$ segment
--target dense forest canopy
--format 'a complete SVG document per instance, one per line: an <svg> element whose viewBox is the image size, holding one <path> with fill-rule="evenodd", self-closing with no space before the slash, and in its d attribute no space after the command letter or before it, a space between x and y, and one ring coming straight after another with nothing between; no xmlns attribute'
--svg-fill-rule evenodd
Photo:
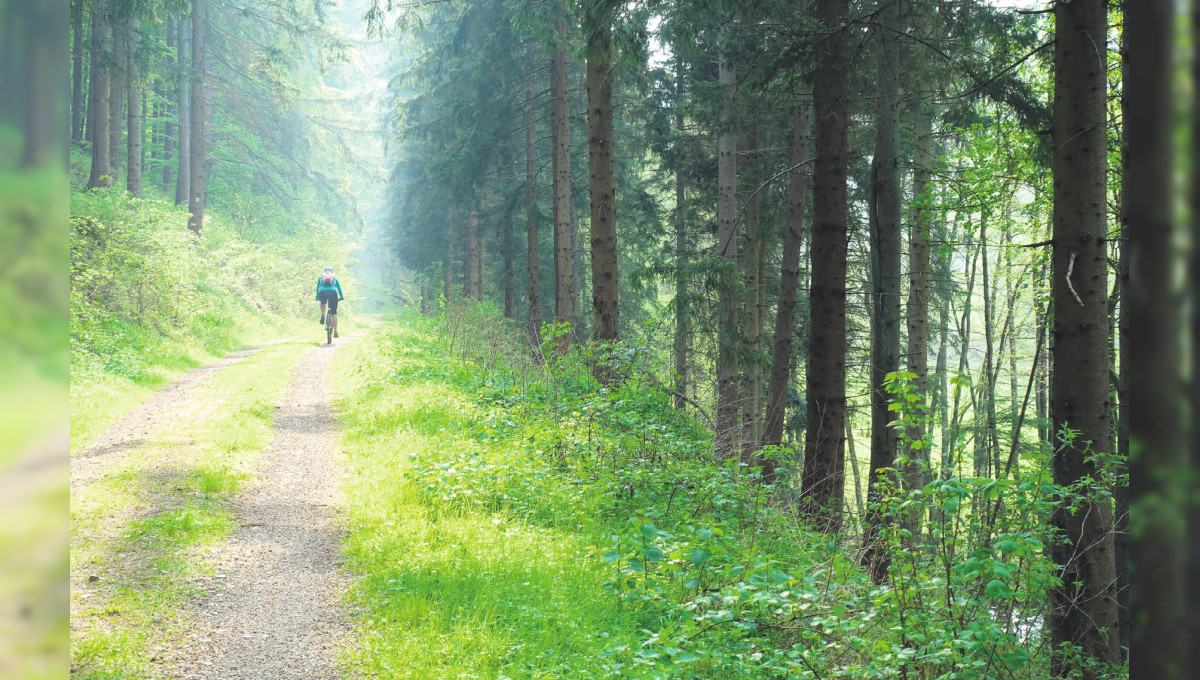
<svg viewBox="0 0 1200 680"><path fill-rule="evenodd" d="M1160 159L1170 153L1172 36L1154 31L1172 3L1064 2L989 3L976 0L631 0L72 0L71 5L71 333L73 372L148 381L143 354L163 336L193 337L213 351L235 342L224 320L249 314L280 322L308 315L311 273L332 264L370 305L414 307L454 328L499 316L545 371L586 368L571 379L618 404L629 389L694 426L695 447L679 447L657 483L628 482L628 495L680 489L736 473L739 503L763 514L729 516L730 542L673 558L650 544L672 539L642 517L642 558L615 557L614 590L631 606L667 608L637 649L707 640L708 677L835 677L1124 677L1131 671L1130 432L1148 433L1149 412L1131 422L1129 332L1140 323L1179 336L1172 303L1174 258L1160 233L1142 311L1130 299L1131 224L1171 224L1172 182ZM735 570L768 552L828 578L846 600L812 615L791 575ZM613 646L629 678L683 674L671 662ZM1144 375L1179 376L1179 348L1160 351ZM1164 615L1161 632L1181 615L1160 591L1142 593ZM1172 556L1184 551L1178 522L1155 543ZM1167 442L1160 462L1182 469L1181 441ZM45 153L34 125L24 152L33 164ZM1158 55L1137 67L1127 43ZM1157 151L1149 161L1133 149L1136 134ZM1141 490L1180 494L1157 476ZM236 302L215 300L225 285L239 290ZM1157 659L1134 660L1153 675Z"/></svg>

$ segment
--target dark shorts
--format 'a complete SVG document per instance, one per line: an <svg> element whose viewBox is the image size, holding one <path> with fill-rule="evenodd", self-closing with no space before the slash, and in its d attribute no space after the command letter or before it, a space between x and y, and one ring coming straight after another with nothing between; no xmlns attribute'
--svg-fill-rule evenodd
<svg viewBox="0 0 1200 680"><path fill-rule="evenodd" d="M319 292L319 301L328 303L328 309L330 314L336 315L339 300L337 290L325 290Z"/></svg>

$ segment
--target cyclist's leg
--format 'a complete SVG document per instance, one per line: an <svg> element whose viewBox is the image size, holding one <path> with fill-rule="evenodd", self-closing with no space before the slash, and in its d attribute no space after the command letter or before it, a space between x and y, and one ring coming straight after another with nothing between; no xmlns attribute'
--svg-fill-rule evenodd
<svg viewBox="0 0 1200 680"><path fill-rule="evenodd" d="M321 319L321 323L324 323L326 312L326 301L323 299L320 300Z"/></svg>
<svg viewBox="0 0 1200 680"><path fill-rule="evenodd" d="M337 309L339 300L335 297L330 297L330 313L332 320L334 334L336 335L338 331L338 318Z"/></svg>

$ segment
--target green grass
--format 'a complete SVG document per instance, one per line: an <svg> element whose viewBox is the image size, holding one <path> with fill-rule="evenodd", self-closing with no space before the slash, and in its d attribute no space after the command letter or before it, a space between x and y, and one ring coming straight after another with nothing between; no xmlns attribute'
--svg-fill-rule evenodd
<svg viewBox="0 0 1200 680"><path fill-rule="evenodd" d="M136 373L125 369L109 370L102 366L77 367L70 393L71 449L73 454L125 414L144 402L156 391L189 370L215 361L238 347L252 347L287 337L301 338L308 334L315 338L316 333L309 333L309 328L297 321L269 324L257 322L238 329L236 342L216 348L207 348L195 339L159 339L152 350L140 353L142 365Z"/></svg>
<svg viewBox="0 0 1200 680"><path fill-rule="evenodd" d="M251 479L261 451L269 444L275 403L288 382L296 359L313 344L297 340L266 347L251 360L230 365L197 391L196 398L210 408L168 430L130 454L107 478L94 483L72 498L72 558L77 578L72 594L77 613L72 638L72 677L93 679L150 677L158 670L152 660L159 645L167 644L185 623L183 604L203 593L204 577L212 575L212 566L204 560L202 548L223 541L235 527L227 504ZM97 588L80 582L90 575L100 576Z"/></svg>
<svg viewBox="0 0 1200 680"><path fill-rule="evenodd" d="M348 475L346 479L346 567L353 579L347 603L361 615L343 666L353 678L705 678L960 677L1045 678L1049 647L1035 629L1014 629L1012 612L1037 620L1055 569L1042 553L1049 496L1036 480L1010 486L995 536L988 536L965 498L993 499L1001 490L992 480L964 478L888 496L887 513L916 504L940 507L943 514L922 529L945 540L915 551L897 530L883 536L893 564L885 584L874 583L860 568L859 536L827 536L806 525L782 493L756 482L756 472L737 460L715 460L709 433L673 408L658 379L635 364L628 346L616 349L623 380L607 387L591 378L592 349L584 347L534 365L516 332L483 305L457 307L435 319L400 314L382 331L334 359Z"/></svg>
<svg viewBox="0 0 1200 680"><path fill-rule="evenodd" d="M515 488L512 504L499 492L477 504L437 485L434 493L421 466L426 459L442 459L439 452L486 454L491 466L524 469L531 464L530 428L551 425L532 421L519 424L504 418L505 410L486 404L451 376L465 377L431 337L406 326L388 338L361 342L335 359L350 475L346 482L349 569L356 579L350 600L366 612L345 665L351 673L390 678L609 677L598 669L597 659L616 639L634 634L644 620L638 607L626 607L603 586L608 577L601 536L579 530L576 512L538 513L518 502Z"/></svg>

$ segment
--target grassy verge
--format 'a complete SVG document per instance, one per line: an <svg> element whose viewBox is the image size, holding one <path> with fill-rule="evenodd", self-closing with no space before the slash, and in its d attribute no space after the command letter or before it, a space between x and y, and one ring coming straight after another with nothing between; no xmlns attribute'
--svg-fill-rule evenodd
<svg viewBox="0 0 1200 680"><path fill-rule="evenodd" d="M72 541L71 560L76 581L72 585L72 677L95 679L161 677L164 645L188 623L180 607L190 598L203 594L215 575L203 549L224 539L235 527L226 505L251 477L261 451L269 444L275 405L300 354L314 343L293 341L267 347L251 361L234 364L214 377L195 397L196 410L183 410L179 424L134 451L109 475L78 492L71 500Z"/></svg>
<svg viewBox="0 0 1200 680"><path fill-rule="evenodd" d="M1046 512L1045 489L1032 481L1008 489L1005 513L991 539L966 498L992 499L998 491L990 480L951 479L918 491L889 493L878 512L900 515L917 503L938 506L942 513L923 530L941 541L917 551L899 529L880 534L892 564L885 583L875 583L861 570L861 538L815 533L799 520L788 492L757 483L757 472L735 460L713 460L709 433L675 409L651 372L639 367L636 348L622 347L603 353L580 347L559 358L548 345L534 352L493 311L454 306L438 319L399 315L386 329L337 359L344 450L348 456L346 564L354 579L349 602L365 615L344 662L348 674L376 678L828 678L837 677L1044 678L1048 650L1037 622L1054 569L1041 553L1042 531L1027 524ZM602 360L619 380L605 386L592 378L592 367Z"/></svg>
<svg viewBox="0 0 1200 680"><path fill-rule="evenodd" d="M414 459L443 449L481 450L472 426L481 426L494 414L463 389L432 379L393 384L370 377L391 364L389 352L405 352L400 365L416 373L440 362L439 348L425 335L413 330L393 330L384 341L366 340L338 356L338 375L354 380L341 404L352 477L347 482L348 520L353 529L347 544L352 570L361 576L353 596L369 613L357 638L362 641L349 663L352 668L371 677L419 678L496 677L506 668L540 668L547 674L522 677L586 677L576 659L595 656L606 643L593 633L598 619L606 622L605 629L632 629L637 619L612 608L612 597L599 586L603 562L588 537L576 535L553 523L528 523L510 508L496 507L485 510L432 502L413 475ZM488 449L500 455L521 456L518 433L491 441Z"/></svg>
<svg viewBox="0 0 1200 680"><path fill-rule="evenodd" d="M357 579L350 600L368 613L345 664L352 674L384 678L517 678L602 677L705 668L710 674L726 664L701 656L683 633L671 637L685 595L719 584L721 570L748 562L765 575L780 564L764 551L749 557L722 539L740 511L749 522L753 490L728 469L685 462L705 447L705 434L651 392L603 389L586 375L584 362L545 371L523 361L519 346L469 318L456 330L429 320L406 317L340 358L344 445L352 472L347 480L348 566ZM668 480L663 466L674 463L678 477Z"/></svg>

